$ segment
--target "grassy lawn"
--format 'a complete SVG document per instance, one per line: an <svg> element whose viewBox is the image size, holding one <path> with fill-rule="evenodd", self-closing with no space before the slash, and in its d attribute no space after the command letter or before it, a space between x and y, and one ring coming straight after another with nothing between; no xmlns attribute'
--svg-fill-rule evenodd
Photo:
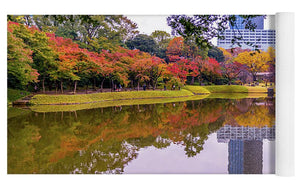
<svg viewBox="0 0 300 189"><path fill-rule="evenodd" d="M14 89L7 89L7 100L9 104L12 103L12 102L17 100L30 94L30 92L20 90Z"/></svg>
<svg viewBox="0 0 300 189"><path fill-rule="evenodd" d="M188 90L194 93L195 94L208 94L211 92L205 88L201 86L188 85L183 88L187 90Z"/></svg>
<svg viewBox="0 0 300 189"><path fill-rule="evenodd" d="M122 92L118 92L96 93L91 94L71 95L36 95L32 98L30 102L33 104L71 104L88 103L105 101L120 100L140 99L153 98L165 98L184 97L193 96L193 92L183 89L179 91L178 90L172 91L140 91Z"/></svg>
<svg viewBox="0 0 300 189"><path fill-rule="evenodd" d="M232 85L223 85L205 86L192 86L188 85L183 88L189 90L195 94L199 94L216 93L265 93L267 92L267 88L266 87L258 86L250 86Z"/></svg>
<svg viewBox="0 0 300 189"><path fill-rule="evenodd" d="M230 99L234 99L251 98L262 98L267 97L267 93L210 93L212 94L208 94L210 95L205 98L213 98Z"/></svg>
<svg viewBox="0 0 300 189"><path fill-rule="evenodd" d="M169 90L165 91L154 91L150 90L146 91L115 92L97 93L90 94L70 95L36 95L31 99L30 103L37 105L47 105L52 104L56 105L77 104L107 102L107 100L109 104L120 104L120 100L146 99L152 99L151 102L154 103L161 98L171 98L200 96L196 94L224 94L222 95L213 95L209 97L213 97L220 98L218 97L227 98L232 95L229 93L239 93L234 98L246 98L251 93L267 93L267 87L255 86L257 87L234 85L226 85L204 86L196 86L186 85L181 91L177 90L173 91ZM106 105L102 104L101 107L106 107ZM114 102L112 101L118 100L118 102ZM229 96L225 94L230 94Z"/></svg>
<svg viewBox="0 0 300 189"><path fill-rule="evenodd" d="M247 89L249 93L267 93L267 87L257 86L245 86Z"/></svg>
<svg viewBox="0 0 300 189"><path fill-rule="evenodd" d="M35 112L63 112L76 111L86 109L102 108L116 106L136 105L153 104L169 103L176 102L182 102L192 100L198 100L206 98L209 95L195 95L193 96L186 97L170 98L161 98L153 100L154 99L142 99L126 100L110 101L106 101L94 103L77 104L71 105L35 105L30 107L31 110Z"/></svg>
<svg viewBox="0 0 300 189"><path fill-rule="evenodd" d="M202 86L206 89L212 93L248 93L248 89L246 87L238 85L216 85L212 86Z"/></svg>

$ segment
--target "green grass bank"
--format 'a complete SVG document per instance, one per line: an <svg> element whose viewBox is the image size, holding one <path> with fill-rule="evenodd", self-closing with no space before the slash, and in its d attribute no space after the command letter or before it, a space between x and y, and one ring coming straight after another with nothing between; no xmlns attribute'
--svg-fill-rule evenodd
<svg viewBox="0 0 300 189"><path fill-rule="evenodd" d="M240 97L246 98L249 94L260 93L260 95L267 92L267 88L258 86L256 87L243 86L233 85L227 85L205 86L196 86L186 85L182 90L178 90L172 91L173 90L161 91L154 91L150 90L146 91L115 92L99 93L88 94L72 95L46 95L42 94L36 95L30 100L31 104L36 105L59 105L82 104L92 103L107 102L112 103L112 101L118 101L113 104L117 105L120 100L148 99L152 99L149 101L160 101L157 99L168 98L174 98L189 97L197 95L206 95L207 98L209 93L212 98L224 98L232 95L227 95L229 94L236 93Z"/></svg>
<svg viewBox="0 0 300 189"><path fill-rule="evenodd" d="M267 89L266 87L256 86L252 87L252 86L231 85L223 85L205 86L194 86L188 85L183 88L194 93L195 94L200 94L219 93L267 93Z"/></svg>
<svg viewBox="0 0 300 189"><path fill-rule="evenodd" d="M35 105L40 104L38 105L54 104L58 105L69 104L93 103L94 103L106 101L125 100L142 99L147 99L166 98L187 97L195 95L191 92L191 91L183 89L182 90L168 91L150 91L152 90L145 91L141 91L119 92L96 93L91 94L71 95L47 95L39 94L41 95L36 95L31 99L30 103Z"/></svg>
<svg viewBox="0 0 300 189"><path fill-rule="evenodd" d="M10 104L15 101L19 99L29 95L31 93L26 91L14 89L7 89L7 100L8 104Z"/></svg>
<svg viewBox="0 0 300 189"><path fill-rule="evenodd" d="M146 99L121 100L111 101L105 101L94 103L71 104L69 105L34 105L29 107L32 111L41 113L44 112L68 112L77 111L85 109L103 108L107 107L111 107L131 105L136 105L155 104L168 103L179 102L183 102L193 100L197 100L213 98L230 99L254 98L262 98L267 97L267 94L263 93L210 93L212 94L200 95L195 95L186 97L168 98L159 98L155 99L155 100L150 98Z"/></svg>

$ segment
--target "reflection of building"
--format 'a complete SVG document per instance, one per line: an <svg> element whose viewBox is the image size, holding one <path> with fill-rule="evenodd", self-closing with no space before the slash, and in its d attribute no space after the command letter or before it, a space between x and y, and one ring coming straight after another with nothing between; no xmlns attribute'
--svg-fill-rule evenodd
<svg viewBox="0 0 300 189"><path fill-rule="evenodd" d="M265 139L272 141L275 139L275 127L266 127L260 128L250 127L246 127L238 126L240 127L235 127L228 125L226 125L217 131L217 139L219 143L228 143L228 154L229 152L228 159L229 163L228 164L228 172L231 174L262 174L262 156L263 144L262 140Z"/></svg>
<svg viewBox="0 0 300 189"><path fill-rule="evenodd" d="M225 127L220 128L217 132L217 138L219 143L226 143L230 141L228 140L244 140L242 141L249 140L260 140L267 139L271 141L275 140L275 127L266 127L266 126L261 128L240 126L236 127L228 125L223 126Z"/></svg>
<svg viewBox="0 0 300 189"><path fill-rule="evenodd" d="M232 45L232 40L235 40L234 37L242 37L242 39L236 39L241 45L242 50L243 49L249 49L253 50L256 49L252 46L256 45L258 49L265 51L271 46L271 47L275 48L275 30L265 30L264 27L264 19L262 16L253 18L250 21L256 25L256 29L253 31L248 30L250 29L245 29L245 22L243 22L244 19L238 16L236 18L236 26L234 26L234 27L230 25L230 29L225 30L224 34L223 32L224 39L218 39L217 46L225 49L229 49L237 47L240 47L236 44ZM252 45L248 45L247 43L251 43Z"/></svg>
<svg viewBox="0 0 300 189"><path fill-rule="evenodd" d="M229 160L228 169L229 173L242 174L243 172L244 167L243 165L244 159L243 153L244 155L244 142L241 140L230 140L228 146L228 150L229 154L228 159Z"/></svg>

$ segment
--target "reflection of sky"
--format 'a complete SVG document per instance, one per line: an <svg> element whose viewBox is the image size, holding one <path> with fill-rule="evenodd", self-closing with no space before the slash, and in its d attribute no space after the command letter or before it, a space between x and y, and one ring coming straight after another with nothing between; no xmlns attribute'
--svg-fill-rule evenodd
<svg viewBox="0 0 300 189"><path fill-rule="evenodd" d="M188 158L185 154L184 147L180 145L172 144L168 147L163 149L158 149L153 146L141 149L138 153L138 157L127 165L124 170L124 173L192 173L215 174L228 174L228 143L218 143L216 133L212 133L209 137L205 143L204 148L200 153L194 157ZM275 142L273 141L263 140L263 173L270 174L275 173Z"/></svg>
<svg viewBox="0 0 300 189"><path fill-rule="evenodd" d="M263 140L263 173L268 174L274 174L275 172L275 141L273 141Z"/></svg>
<svg viewBox="0 0 300 189"><path fill-rule="evenodd" d="M194 157L188 158L185 154L184 147L180 145L172 144L168 147L164 149L159 149L152 147L144 148L140 150L137 158L128 164L124 169L124 173L227 173L228 151L227 143L217 143L217 135L214 133L209 136L208 141L205 141L204 148L200 153Z"/></svg>

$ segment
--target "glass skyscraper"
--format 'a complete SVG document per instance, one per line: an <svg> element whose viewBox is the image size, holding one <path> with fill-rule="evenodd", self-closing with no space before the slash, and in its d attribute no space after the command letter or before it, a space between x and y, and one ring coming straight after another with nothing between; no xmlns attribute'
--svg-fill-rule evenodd
<svg viewBox="0 0 300 189"><path fill-rule="evenodd" d="M245 26L246 25L244 21L244 20L245 19L240 16L236 16L236 25L234 26L230 25L230 29L246 29ZM255 24L256 25L256 29L264 29L264 17L262 16L257 16L259 17L255 17L251 19L251 23Z"/></svg>

